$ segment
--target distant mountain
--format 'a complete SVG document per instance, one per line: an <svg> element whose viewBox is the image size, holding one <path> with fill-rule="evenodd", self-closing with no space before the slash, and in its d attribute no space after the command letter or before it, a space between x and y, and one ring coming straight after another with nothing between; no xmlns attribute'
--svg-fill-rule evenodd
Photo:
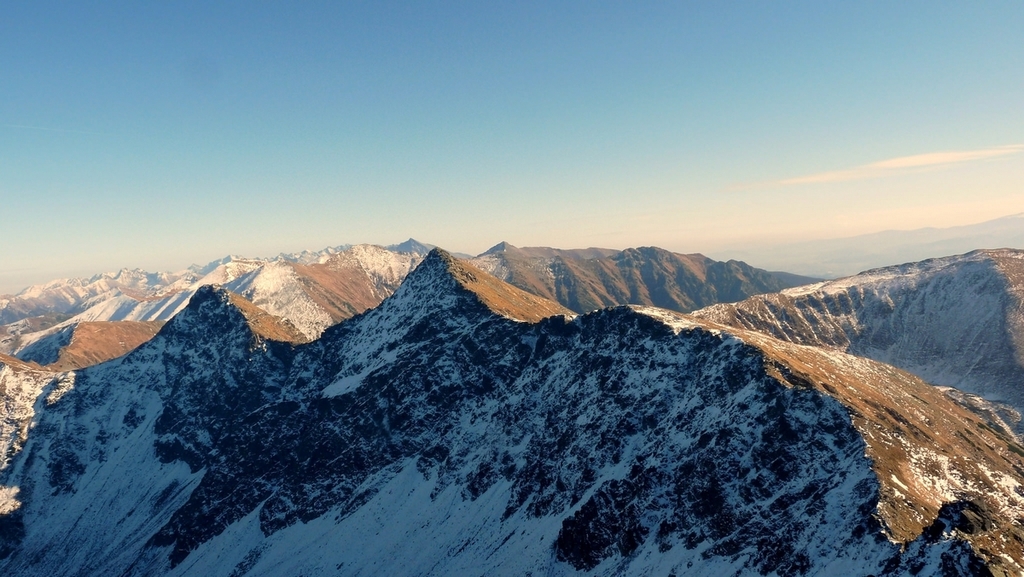
<svg viewBox="0 0 1024 577"><path fill-rule="evenodd" d="M14 321L0 327L0 353L15 354L33 341L83 322L124 321L166 321L182 310L199 286L218 284L251 300L270 313L287 319L308 338L314 338L328 327L378 304L395 289L426 252L398 252L371 245L357 245L339 250L331 248L315 253L299 253L268 260L226 257L202 267L197 266L181 272L156 274L128 269L87 279L64 279L26 289L14 297L0 301L0 314ZM32 320L52 318L57 314L62 321L54 323Z"/></svg>
<svg viewBox="0 0 1024 577"><path fill-rule="evenodd" d="M569 318L560 305L534 297L440 251L433 251L379 307L327 329L318 340L304 344L276 340L289 330L223 289L202 287L156 337L121 359L85 369L47 387L22 448L0 472L0 573L6 576L61 575L559 575L943 575L1020 574L1024 565L1024 499L1019 495L1024 449L919 379L889 366L837 352L798 345L649 307L618 307Z"/></svg>
<svg viewBox="0 0 1024 577"><path fill-rule="evenodd" d="M436 246L422 243L414 239L410 238L409 239L401 243L386 246L385 248L394 252L398 252L420 254L425 255Z"/></svg>
<svg viewBox="0 0 1024 577"><path fill-rule="evenodd" d="M176 273L150 273L137 269L123 269L113 273L104 273L88 278L59 279L40 285L31 286L13 296L0 297L0 325L5 325L27 318L51 314L65 314L72 315L82 311L97 299L102 299L115 292L140 300L155 298L165 293L179 290L200 279L195 273L189 270Z"/></svg>
<svg viewBox="0 0 1024 577"><path fill-rule="evenodd" d="M230 256L176 273L157 274L127 269L86 279L66 279L32 287L7 300L0 300L0 313L15 321L0 326L0 353L35 358L35 351L24 355L19 352L34 343L37 350L49 345L51 358L62 345L59 335L82 323L117 321L155 322L168 320L184 308L198 287L214 283L239 294L271 314L287 319L310 340L319 336L326 328L375 306L392 293L432 246L411 239L386 248L372 245L339 246L314 252L283 254L273 259L253 259ZM556 301L578 313L621 304L646 304L687 312L714 302L738 300L752 294L775 290L813 280L785 273L769 273L738 262L720 263L699 255L680 255L652 247L621 251L597 248L567 250L542 247L517 248L504 242L469 261L530 293ZM99 351L95 356L79 358L109 358Z"/></svg>
<svg viewBox="0 0 1024 577"><path fill-rule="evenodd" d="M570 309L580 313L623 304L651 305L681 312L688 312L714 303L737 301L754 294L778 291L812 279L760 270L738 261L718 262L699 254L685 255L674 253L655 247L632 248L621 251L606 249L561 250L548 248L518 248L504 242L469 261L476 266L524 290L558 302Z"/></svg>
<svg viewBox="0 0 1024 577"><path fill-rule="evenodd" d="M885 362L915 373L930 383L955 387L1024 410L1024 250L979 250L962 255L876 269L850 277L749 298L741 303L717 305L695 312L695 316L731 326L761 331L783 340L839 350Z"/></svg>
<svg viewBox="0 0 1024 577"><path fill-rule="evenodd" d="M984 248L1024 248L1024 213L972 225L944 228L928 228L905 231L888 231L846 238L819 240L808 242L779 245L770 245L714 252L713 257L728 259L741 259L764 267L780 269L814 277L831 278L850 275L869 269L901 263L913 262L944 255L953 255Z"/></svg>

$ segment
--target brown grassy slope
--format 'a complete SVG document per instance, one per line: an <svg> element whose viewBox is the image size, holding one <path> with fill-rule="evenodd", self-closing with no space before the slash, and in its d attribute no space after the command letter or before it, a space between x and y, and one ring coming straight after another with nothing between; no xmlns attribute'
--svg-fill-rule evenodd
<svg viewBox="0 0 1024 577"><path fill-rule="evenodd" d="M303 265L295 263L291 264L303 285L303 289L309 297L329 315L334 322L339 322L374 307L380 303L369 280L361 269L348 268L336 269L324 264Z"/></svg>
<svg viewBox="0 0 1024 577"><path fill-rule="evenodd" d="M554 315L573 315L574 313L557 303L517 288L463 261L458 260L448 253L436 248L434 253L443 260L450 274L462 287L471 292L486 306L495 313L516 320L528 322L535 322Z"/></svg>
<svg viewBox="0 0 1024 577"><path fill-rule="evenodd" d="M5 365L16 371L29 370L37 371L42 370L42 367L36 363L32 362L26 362L11 356L0 354L0 366ZM3 391L0 391L1 396Z"/></svg>
<svg viewBox="0 0 1024 577"><path fill-rule="evenodd" d="M570 309L581 313L611 306L627 304L654 306L682 312L689 312L711 304L741 300L751 295L781 290L788 286L772 274L737 261L719 262L699 254L687 255L675 253L655 247L641 247L607 254L600 252L561 251L554 249L520 249L503 242L480 257L499 260L502 279L529 292L558 302Z"/></svg>
<svg viewBox="0 0 1024 577"><path fill-rule="evenodd" d="M307 342L310 340L288 321L268 313L240 295L226 290L229 297L229 302L238 309L245 318L254 334L268 340L298 344Z"/></svg>
<svg viewBox="0 0 1024 577"><path fill-rule="evenodd" d="M104 321L79 323L74 327L70 343L60 350L57 361L46 366L47 370L60 372L80 369L107 361L124 355L151 339L165 323L158 321Z"/></svg>
<svg viewBox="0 0 1024 577"><path fill-rule="evenodd" d="M334 323L350 318L378 305L398 288L407 271L401 270L406 263L394 262L395 270L370 272L363 268L359 257L353 251L360 248L372 258L374 251L387 252L384 248L372 246L361 246L335 254L325 262L306 265L290 263L301 283L305 292L313 302L327 313Z"/></svg>

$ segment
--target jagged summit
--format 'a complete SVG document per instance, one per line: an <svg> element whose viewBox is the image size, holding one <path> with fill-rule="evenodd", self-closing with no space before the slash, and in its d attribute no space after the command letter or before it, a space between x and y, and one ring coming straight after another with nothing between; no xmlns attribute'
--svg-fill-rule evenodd
<svg viewBox="0 0 1024 577"><path fill-rule="evenodd" d="M632 248L619 251L598 248L571 250L563 250L539 247L517 248L502 242L486 253L471 260L472 264L524 290L555 301L578 313L624 304L655 306L686 313L714 303L738 301L753 294L777 291L789 285L770 273L737 261L719 262L698 254L679 254L655 247Z"/></svg>
<svg viewBox="0 0 1024 577"><path fill-rule="evenodd" d="M508 253L517 254L521 252L519 248L505 241L501 241L481 254L480 256L487 255L492 255L504 253Z"/></svg>
<svg viewBox="0 0 1024 577"><path fill-rule="evenodd" d="M555 315L574 316L571 311L554 302L523 291L455 257L443 249L435 248L425 257L423 261L407 278L395 296L407 300L410 293L418 293L423 300L434 299L443 300L443 292L455 290L468 292L494 313L519 321L534 322Z"/></svg>
<svg viewBox="0 0 1024 577"><path fill-rule="evenodd" d="M121 360L81 371L73 384L47 396L26 444L0 476L15 514L0 517L0 571L5 575L278 575L282 574L507 575L888 575L977 575L981 564L1019 574L1024 558L1017 518L1024 516L1019 477L1024 449L903 371L840 353L805 347L652 308L613 307L563 321L507 322L489 312L521 294L440 250L434 250L383 305L340 324L315 343L297 348L270 341L254 348L244 305L225 290L207 286L152 342Z"/></svg>
<svg viewBox="0 0 1024 577"><path fill-rule="evenodd" d="M167 324L174 330L179 330L184 327L206 330L209 324L209 330L222 330L237 319L245 323L254 336L269 340L296 344L308 342L308 338L286 320L268 313L240 295L215 285L204 285L197 290L183 311Z"/></svg>

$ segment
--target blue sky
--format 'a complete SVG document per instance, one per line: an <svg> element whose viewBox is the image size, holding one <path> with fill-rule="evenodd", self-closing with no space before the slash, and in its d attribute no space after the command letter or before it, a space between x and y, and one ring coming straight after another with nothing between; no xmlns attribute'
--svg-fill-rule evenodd
<svg viewBox="0 0 1024 577"><path fill-rule="evenodd" d="M885 229L964 224L1024 211L1024 2L1007 2L461 3L185 3L52 3L4 2L0 20L0 294L34 282L128 266L172 270L232 253L256 256L356 242L393 243L412 237L458 251L477 253L502 240L521 245L628 247L652 244L689 253L737 246L852 235Z"/></svg>

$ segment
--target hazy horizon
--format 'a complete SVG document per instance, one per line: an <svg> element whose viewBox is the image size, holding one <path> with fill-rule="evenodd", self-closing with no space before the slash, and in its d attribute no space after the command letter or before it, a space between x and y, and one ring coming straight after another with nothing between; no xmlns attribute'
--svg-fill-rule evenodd
<svg viewBox="0 0 1024 577"><path fill-rule="evenodd" d="M871 268L957 254L985 248L1019 248L1024 246L1024 228L1017 235L1022 241L1012 246L976 246L971 243L972 236L942 235L964 229L972 229L1013 219L1024 219L1024 212L984 222L945 228L928 227L909 230L887 230L849 237L838 237L790 244L742 246L718 250L687 252L704 254L718 260L742 260L758 268L819 278L834 278L853 274ZM309 246L293 250L283 250L261 254L225 253L208 260L193 260L175 267L156 269L127 265L110 267L102 270L80 269L80 273L35 274L30 271L24 278L38 279L26 283L13 280L19 278L18 271L0 273L0 295L13 295L29 287L62 278L86 278L123 269L140 268L150 273L179 272L191 266L203 266L225 257L232 256L243 258L263 259L305 251L316 252L340 246L361 244L396 245L410 238L385 243L337 242L318 247ZM419 242L440 247L450 252L476 256L504 241L521 248L548 246L523 244L507 239L495 240L484 249L472 252L435 244L430 239L414 238ZM837 264L826 259L837 251L852 246L848 260L854 264L837 272L828 270L827 266ZM642 246L555 246L549 248L566 249L598 248L620 250ZM927 237L915 244L892 242L901 235L920 236L923 232ZM871 256L869 265L855 266L866 251ZM888 250L881 250L873 237L883 237L882 243ZM777 254L777 249L797 249L791 254Z"/></svg>

